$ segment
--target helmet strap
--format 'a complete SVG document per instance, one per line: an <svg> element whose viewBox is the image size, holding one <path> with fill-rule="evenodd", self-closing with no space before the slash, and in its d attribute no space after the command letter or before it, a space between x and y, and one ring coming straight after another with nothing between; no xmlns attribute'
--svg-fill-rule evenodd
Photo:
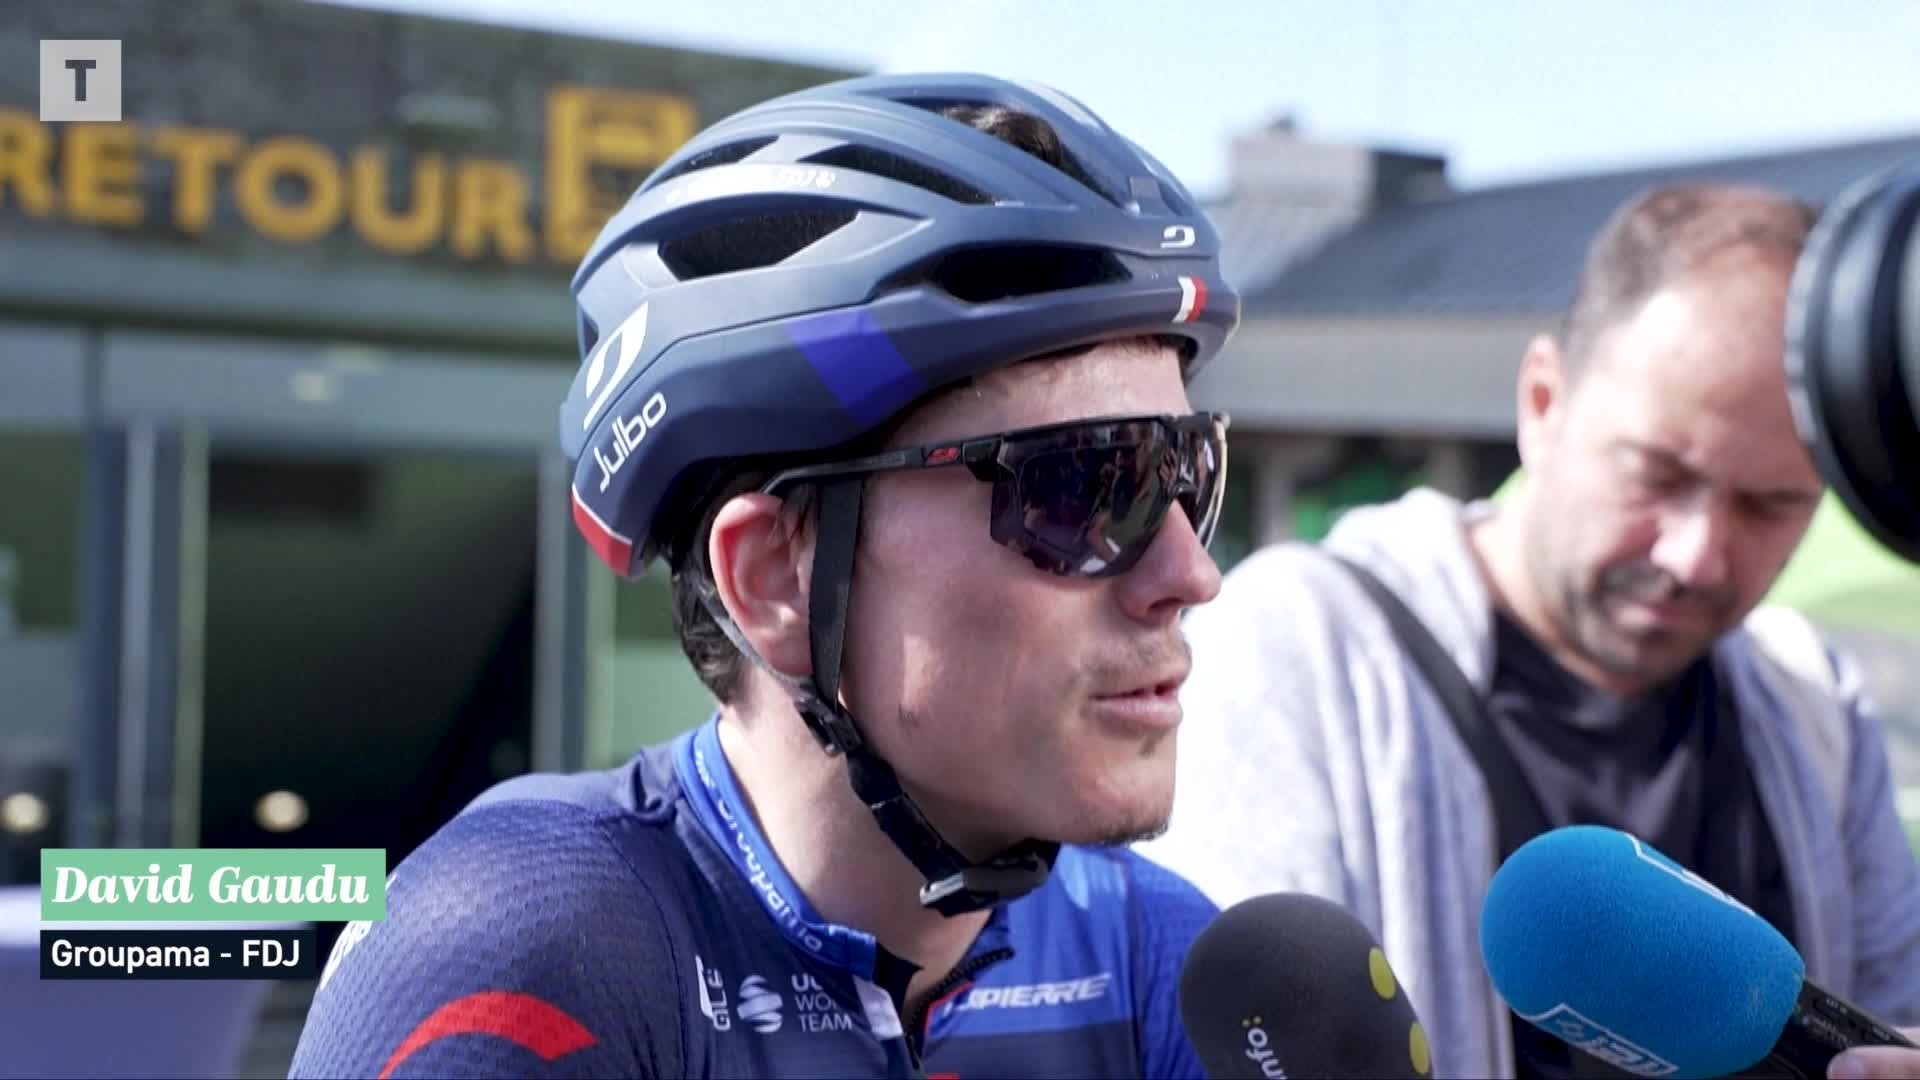
<svg viewBox="0 0 1920 1080"><path fill-rule="evenodd" d="M823 748L846 756L852 788L869 808L883 832L927 880L919 892L922 905L949 916L985 909L1031 891L1045 881L1058 851L1058 844L1028 839L980 863L973 863L945 840L902 787L892 767L869 750L852 716L839 703L839 687L852 574L866 478L846 477L826 481L821 487L810 595L810 645L813 664L812 685L796 701L801 715Z"/></svg>

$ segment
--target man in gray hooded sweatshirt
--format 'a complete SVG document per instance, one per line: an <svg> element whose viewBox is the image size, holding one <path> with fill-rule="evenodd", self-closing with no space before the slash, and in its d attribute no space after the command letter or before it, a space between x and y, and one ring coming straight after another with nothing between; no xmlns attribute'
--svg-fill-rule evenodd
<svg viewBox="0 0 1920 1080"><path fill-rule="evenodd" d="M1230 573L1218 599L1187 622L1196 665L1185 688L1172 831L1141 850L1187 876L1223 905L1266 891L1307 891L1343 903L1376 933L1429 1031L1437 1076L1607 1076L1609 1067L1514 1018L1496 996L1482 966L1477 921L1491 872L1524 840L1553 827L1588 821L1631 831L1727 891L1778 927L1805 956L1810 979L1895 1023L1920 1024L1920 875L1896 814L1880 726L1847 666L1794 614L1757 606L1803 535L1824 487L1792 424L1782 365L1788 281L1813 219L1806 206L1766 191L1705 185L1650 191L1618 210L1594 242L1564 328L1530 343L1517 380L1518 446L1528 479L1509 501L1465 505L1428 489L1345 515L1322 547L1292 543L1261 550ZM1400 646L1379 606L1330 552L1362 564L1410 609L1463 673L1508 760L1500 778L1526 813L1496 815L1487 779L1428 680Z"/></svg>

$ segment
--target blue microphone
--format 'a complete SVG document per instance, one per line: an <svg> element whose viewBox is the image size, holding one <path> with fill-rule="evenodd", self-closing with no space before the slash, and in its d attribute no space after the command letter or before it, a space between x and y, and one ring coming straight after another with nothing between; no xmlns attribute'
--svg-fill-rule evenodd
<svg viewBox="0 0 1920 1080"><path fill-rule="evenodd" d="M1480 920L1483 961L1497 991L1518 1016L1583 1051L1640 1076L1710 1076L1739 1072L1765 1060L1801 1076L1824 1077L1827 1062L1850 1045L1912 1045L1890 1027L1805 980L1804 959L1774 927L1710 883L1626 832L1581 824L1549 831L1523 845L1500 867L1491 881Z"/></svg>

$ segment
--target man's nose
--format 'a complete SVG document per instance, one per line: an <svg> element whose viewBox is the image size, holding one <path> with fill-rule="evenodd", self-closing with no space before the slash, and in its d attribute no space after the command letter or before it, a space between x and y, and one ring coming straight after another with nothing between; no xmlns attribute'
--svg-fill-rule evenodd
<svg viewBox="0 0 1920 1080"><path fill-rule="evenodd" d="M1138 563L1120 577L1121 604L1133 618L1146 623L1174 622L1185 609L1212 600L1220 590L1222 577L1213 558L1201 543L1182 505L1174 503L1155 538Z"/></svg>
<svg viewBox="0 0 1920 1080"><path fill-rule="evenodd" d="M1730 571L1729 544L1732 538L1732 516L1709 491L1690 494L1684 502L1669 509L1663 518L1660 534L1652 553L1652 562L1684 587L1692 589L1714 589L1726 584Z"/></svg>

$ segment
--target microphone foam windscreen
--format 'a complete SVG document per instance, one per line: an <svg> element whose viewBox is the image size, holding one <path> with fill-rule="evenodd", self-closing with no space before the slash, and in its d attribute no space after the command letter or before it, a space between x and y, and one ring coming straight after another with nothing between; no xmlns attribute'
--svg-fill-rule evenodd
<svg viewBox="0 0 1920 1080"><path fill-rule="evenodd" d="M1543 833L1518 849L1494 875L1482 910L1482 956L1495 988L1517 1015L1572 1044L1638 1075L1718 1076L1748 1068L1768 1054L1792 1014L1804 975L1804 963L1790 943L1771 925L1707 882L1631 835L1601 826L1578 825Z"/></svg>
<svg viewBox="0 0 1920 1080"><path fill-rule="evenodd" d="M1300 894L1278 894L1247 899L1223 912L1197 938L1182 969L1178 996L1183 1023L1209 1077L1423 1077L1431 1074L1430 1049L1410 1002L1369 931L1347 912L1326 899Z"/></svg>

